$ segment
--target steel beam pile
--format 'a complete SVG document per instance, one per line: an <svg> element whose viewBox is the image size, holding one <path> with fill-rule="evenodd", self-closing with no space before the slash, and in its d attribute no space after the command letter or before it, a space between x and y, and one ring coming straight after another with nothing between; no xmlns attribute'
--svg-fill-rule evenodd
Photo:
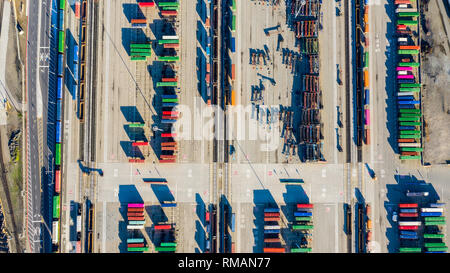
<svg viewBox="0 0 450 273"><path fill-rule="evenodd" d="M281 139L282 137L284 141L282 153L286 155L286 159L290 159L297 154L296 150L298 145L298 143L295 137L293 129L294 111L290 108L281 108L279 114L279 118L283 125L282 126Z"/></svg>

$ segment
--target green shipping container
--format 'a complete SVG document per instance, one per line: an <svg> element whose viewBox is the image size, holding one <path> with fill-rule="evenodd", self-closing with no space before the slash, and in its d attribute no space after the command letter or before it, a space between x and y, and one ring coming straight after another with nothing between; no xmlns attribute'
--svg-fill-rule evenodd
<svg viewBox="0 0 450 273"><path fill-rule="evenodd" d="M57 165L57 166L61 164L61 144L59 143L58 142L55 146L55 165Z"/></svg>
<svg viewBox="0 0 450 273"><path fill-rule="evenodd" d="M148 251L148 247L129 247L131 248L127 248L127 251L131 252L135 252Z"/></svg>
<svg viewBox="0 0 450 273"><path fill-rule="evenodd" d="M412 135L400 135L397 137L401 139L405 138L407 139L409 138L413 138L420 139L420 134L416 134Z"/></svg>
<svg viewBox="0 0 450 273"><path fill-rule="evenodd" d="M369 64L369 52L365 52L364 64L364 68L368 68Z"/></svg>
<svg viewBox="0 0 450 273"><path fill-rule="evenodd" d="M232 20L231 30L234 32L236 28L236 17L237 16L233 15Z"/></svg>
<svg viewBox="0 0 450 273"><path fill-rule="evenodd" d="M419 113L422 111L419 109L399 109L399 112L402 113Z"/></svg>
<svg viewBox="0 0 450 273"><path fill-rule="evenodd" d="M132 123L128 125L131 129L132 128L144 127L145 123Z"/></svg>
<svg viewBox="0 0 450 273"><path fill-rule="evenodd" d="M159 246L164 247L176 247L177 245L177 243L175 242L164 242Z"/></svg>
<svg viewBox="0 0 450 273"><path fill-rule="evenodd" d="M412 62L402 62L404 63L399 63L398 66L405 67L419 67L420 65L420 63Z"/></svg>
<svg viewBox="0 0 450 273"><path fill-rule="evenodd" d="M404 83L400 84L400 87L421 87L421 84L419 83Z"/></svg>
<svg viewBox="0 0 450 273"><path fill-rule="evenodd" d="M292 248L291 251L291 253L304 253L311 252L312 250L312 248Z"/></svg>
<svg viewBox="0 0 450 273"><path fill-rule="evenodd" d="M406 50L406 49L404 50L398 50L398 54L403 55L401 54L408 55L417 55L419 54L419 50L410 49Z"/></svg>
<svg viewBox="0 0 450 273"><path fill-rule="evenodd" d="M427 250L430 251L447 251L448 249L448 247L428 247Z"/></svg>
<svg viewBox="0 0 450 273"><path fill-rule="evenodd" d="M425 222L425 226L442 226L446 224L446 222L444 221L432 221L434 222L428 221L430 222Z"/></svg>
<svg viewBox="0 0 450 273"><path fill-rule="evenodd" d="M151 49L149 48L131 48L130 51L131 53L138 52L151 52Z"/></svg>
<svg viewBox="0 0 450 273"><path fill-rule="evenodd" d="M400 125L403 126L419 126L422 124L419 122L400 122Z"/></svg>
<svg viewBox="0 0 450 273"><path fill-rule="evenodd" d="M53 196L53 218L59 218L60 212L60 196Z"/></svg>
<svg viewBox="0 0 450 273"><path fill-rule="evenodd" d="M444 238L444 234L424 234L424 238Z"/></svg>
<svg viewBox="0 0 450 273"><path fill-rule="evenodd" d="M64 31L59 31L58 48L58 52L60 53L64 53L64 39L65 35Z"/></svg>
<svg viewBox="0 0 450 273"><path fill-rule="evenodd" d="M413 25L417 25L418 21L414 20L397 20L397 25L408 25L406 26L410 25L409 26Z"/></svg>
<svg viewBox="0 0 450 273"><path fill-rule="evenodd" d="M147 49L151 48L151 44L131 44L130 47L133 48L149 48Z"/></svg>
<svg viewBox="0 0 450 273"><path fill-rule="evenodd" d="M235 12L236 10L236 0L232 0L232 11Z"/></svg>
<svg viewBox="0 0 450 273"><path fill-rule="evenodd" d="M177 82L157 82L157 87L177 87Z"/></svg>
<svg viewBox="0 0 450 273"><path fill-rule="evenodd" d="M155 250L159 252L175 252L176 250L176 248L174 247L155 247Z"/></svg>
<svg viewBox="0 0 450 273"><path fill-rule="evenodd" d="M145 61L146 59L146 57L136 56L132 56L131 59L131 61Z"/></svg>
<svg viewBox="0 0 450 273"><path fill-rule="evenodd" d="M400 147L401 151L419 152L422 152L423 150L423 148L417 147Z"/></svg>
<svg viewBox="0 0 450 273"><path fill-rule="evenodd" d="M420 160L421 158L421 156L400 156L400 159L403 160Z"/></svg>
<svg viewBox="0 0 450 273"><path fill-rule="evenodd" d="M179 40L177 39L169 39L167 40L160 40L159 39L158 44L179 44Z"/></svg>
<svg viewBox="0 0 450 273"><path fill-rule="evenodd" d="M179 3L177 2L159 2L158 5L160 7L178 7L179 5Z"/></svg>
<svg viewBox="0 0 450 273"><path fill-rule="evenodd" d="M60 0L60 4L59 8L62 10L66 9L65 8L65 0Z"/></svg>
<svg viewBox="0 0 450 273"><path fill-rule="evenodd" d="M165 103L172 103L179 102L179 100L177 99L163 99L162 102Z"/></svg>
<svg viewBox="0 0 450 273"><path fill-rule="evenodd" d="M443 217L425 217L425 221L427 222L428 221L445 221L445 217L441 216Z"/></svg>
<svg viewBox="0 0 450 273"><path fill-rule="evenodd" d="M400 17L417 17L421 14L418 12L399 12L397 15Z"/></svg>
<svg viewBox="0 0 450 273"><path fill-rule="evenodd" d="M416 121L420 121L420 117L400 117L399 116L398 121L409 121L413 122Z"/></svg>
<svg viewBox="0 0 450 273"><path fill-rule="evenodd" d="M292 228L294 230L308 230L313 229L313 225L293 225Z"/></svg>
<svg viewBox="0 0 450 273"><path fill-rule="evenodd" d="M399 92L420 92L420 88L399 88ZM400 109L403 110L409 110L407 109Z"/></svg>
<svg viewBox="0 0 450 273"><path fill-rule="evenodd" d="M162 57L158 57L158 61L177 61L179 60L179 56L160 56Z"/></svg>
<svg viewBox="0 0 450 273"><path fill-rule="evenodd" d="M399 248L399 252L402 253L419 253L421 252L421 248Z"/></svg>
<svg viewBox="0 0 450 273"><path fill-rule="evenodd" d="M311 217L305 216L307 217L295 217L295 221L311 221L312 217Z"/></svg>
<svg viewBox="0 0 450 273"><path fill-rule="evenodd" d="M422 115L418 113L400 113L400 117L419 117L419 119Z"/></svg>
<svg viewBox="0 0 450 273"><path fill-rule="evenodd" d="M401 130L400 133L402 135L408 134L406 135L413 134L419 134L422 132L419 130Z"/></svg>

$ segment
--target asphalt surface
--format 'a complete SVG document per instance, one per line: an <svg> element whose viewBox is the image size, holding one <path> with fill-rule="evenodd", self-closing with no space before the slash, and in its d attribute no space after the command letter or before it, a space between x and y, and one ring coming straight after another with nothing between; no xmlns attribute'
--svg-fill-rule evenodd
<svg viewBox="0 0 450 273"><path fill-rule="evenodd" d="M37 105L38 79L41 90L46 92L41 92L42 96L42 105L47 106L48 76L48 69L44 67L39 69L39 65L46 66L40 60L41 47L48 47L49 43L48 32L49 34L49 8L47 0L43 0L39 7L39 2L30 0L29 5L28 29L27 62L27 130L27 206L27 236L31 253L40 253L42 248L41 242L42 238L41 223L41 217L42 213L41 208L41 174L38 157L40 150L38 119ZM43 107L42 117L46 120L47 114L47 107ZM43 139L46 139L46 130L44 126ZM34 12L41 9L41 12ZM39 36L40 32L40 39L38 42Z"/></svg>

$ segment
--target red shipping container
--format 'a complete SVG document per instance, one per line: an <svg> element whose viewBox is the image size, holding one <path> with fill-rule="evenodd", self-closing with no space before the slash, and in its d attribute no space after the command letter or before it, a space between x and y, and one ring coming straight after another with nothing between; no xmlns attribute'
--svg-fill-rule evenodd
<svg viewBox="0 0 450 273"><path fill-rule="evenodd" d="M266 253L285 253L285 249L283 248L263 248L263 252Z"/></svg>
<svg viewBox="0 0 450 273"><path fill-rule="evenodd" d="M175 16L177 15L177 11L173 11L172 10L168 11L161 11L161 15L166 16Z"/></svg>
<svg viewBox="0 0 450 273"><path fill-rule="evenodd" d="M146 160L138 159L129 159L129 162L132 163L144 163L145 161Z"/></svg>
<svg viewBox="0 0 450 273"><path fill-rule="evenodd" d="M131 23L134 24L140 24L147 23L147 20L145 19L131 19Z"/></svg>
<svg viewBox="0 0 450 273"><path fill-rule="evenodd" d="M139 7L154 7L155 5L155 3L153 2L139 2Z"/></svg>
<svg viewBox="0 0 450 273"><path fill-rule="evenodd" d="M176 146L177 144L177 142L165 142L161 143L161 146L165 147L166 146Z"/></svg>
<svg viewBox="0 0 450 273"><path fill-rule="evenodd" d="M160 155L161 159L176 159L176 156L174 155L161 155L161 157Z"/></svg>
<svg viewBox="0 0 450 273"><path fill-rule="evenodd" d="M232 64L231 74L232 80L235 80L235 64Z"/></svg>
<svg viewBox="0 0 450 273"><path fill-rule="evenodd" d="M144 243L131 243L127 244L128 249L129 248L136 247L144 247Z"/></svg>
<svg viewBox="0 0 450 273"><path fill-rule="evenodd" d="M313 208L313 204L297 204L297 208Z"/></svg>
<svg viewBox="0 0 450 273"><path fill-rule="evenodd" d="M417 230L418 228L418 226L399 226L399 230Z"/></svg>
<svg viewBox="0 0 450 273"><path fill-rule="evenodd" d="M164 160L159 160L159 163L176 163L176 160L174 159L162 159Z"/></svg>
<svg viewBox="0 0 450 273"><path fill-rule="evenodd" d="M278 243L280 242L280 238L265 238L264 241L264 243Z"/></svg>
<svg viewBox="0 0 450 273"><path fill-rule="evenodd" d="M400 206L398 207L403 208L417 208L418 206L418 204L414 203L403 203L398 205Z"/></svg>
<svg viewBox="0 0 450 273"><path fill-rule="evenodd" d="M205 217L206 222L209 222L210 220L210 213L208 212L206 212Z"/></svg>
<svg viewBox="0 0 450 273"><path fill-rule="evenodd" d="M176 77L174 78L162 78L162 80L160 81L165 82L177 82L177 78Z"/></svg>
<svg viewBox="0 0 450 273"><path fill-rule="evenodd" d="M134 142L133 141L132 146L147 146L150 144L147 142Z"/></svg>
<svg viewBox="0 0 450 273"><path fill-rule="evenodd" d="M177 147L175 146L169 146L165 147L161 147L161 150L164 151L176 151L177 149Z"/></svg>
<svg viewBox="0 0 450 273"><path fill-rule="evenodd" d="M131 217L144 216L144 212L143 211L141 212L135 212L127 213L127 217Z"/></svg>
<svg viewBox="0 0 450 273"><path fill-rule="evenodd" d="M145 217L143 216L137 216L135 217L128 217L128 219L126 220L133 221L144 221L145 219Z"/></svg>
<svg viewBox="0 0 450 273"><path fill-rule="evenodd" d="M418 217L418 213L400 213L399 216L402 217Z"/></svg>
<svg viewBox="0 0 450 273"><path fill-rule="evenodd" d="M176 133L163 133L162 132L161 137L176 137Z"/></svg>
<svg viewBox="0 0 450 273"><path fill-rule="evenodd" d="M80 17L80 9L81 5L79 1L77 0L75 3L75 16L78 20Z"/></svg>
<svg viewBox="0 0 450 273"><path fill-rule="evenodd" d="M143 212L144 210L144 208L134 208L132 207L127 209L127 213L129 213L134 212L132 213Z"/></svg>
<svg viewBox="0 0 450 273"><path fill-rule="evenodd" d="M154 226L155 230L164 230L171 229L171 225L156 225Z"/></svg>
<svg viewBox="0 0 450 273"><path fill-rule="evenodd" d="M278 221L281 219L278 217L265 217L264 220L265 221L267 222L272 221Z"/></svg>
<svg viewBox="0 0 450 273"><path fill-rule="evenodd" d="M56 170L55 173L55 192L60 193L61 179L61 175L60 170Z"/></svg>
<svg viewBox="0 0 450 273"><path fill-rule="evenodd" d="M165 48L179 48L179 44L173 43L167 43L162 46Z"/></svg>

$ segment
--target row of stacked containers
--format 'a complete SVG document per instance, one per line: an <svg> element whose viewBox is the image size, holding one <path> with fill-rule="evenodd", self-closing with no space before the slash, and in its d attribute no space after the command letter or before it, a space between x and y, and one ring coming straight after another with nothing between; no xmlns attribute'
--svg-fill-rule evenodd
<svg viewBox="0 0 450 273"><path fill-rule="evenodd" d="M298 1L292 0L287 2L288 18L288 25L292 27L296 34L296 44L301 52L309 62L309 71L302 75L302 94L300 103L301 109L301 113L299 133L300 154L302 161L310 161L315 162L324 160L322 152L323 139L321 118L320 111L322 108L321 98L322 94L319 83L319 55L318 42L319 20L321 1L317 0Z"/></svg>
<svg viewBox="0 0 450 273"><path fill-rule="evenodd" d="M228 34L225 39L231 52L228 56L230 65L226 72L228 74L228 78L232 81L227 81L226 90L226 94L227 94L226 98L227 104L232 106L236 105L236 95L235 88L234 84L236 76L236 72L235 63L233 63L232 56L234 55L236 46L236 39L235 35L236 27L236 0L227 0L230 8L230 13L229 11L230 16L228 17L229 21L228 25L231 26L226 30L228 30Z"/></svg>
<svg viewBox="0 0 450 273"><path fill-rule="evenodd" d="M419 204L415 203L402 203L398 205L399 211L398 215L399 219L398 223L400 244L399 249L399 253L418 253L422 252L429 253L446 253L448 249L445 243L445 237L446 223L444 213L444 203L433 203L419 209Z"/></svg>
<svg viewBox="0 0 450 273"><path fill-rule="evenodd" d="M285 246L281 243L280 224L280 209L277 207L268 207L264 209L264 242L263 253L285 253Z"/></svg>
<svg viewBox="0 0 450 273"><path fill-rule="evenodd" d="M302 203L300 204L296 204L296 207L294 211L294 220L291 227L293 232L299 233L301 241L299 245L298 244L291 246L290 251L292 253L306 253L312 251L312 235L311 231L312 231L314 227L313 222L313 208L314 208L313 204L307 203Z"/></svg>
<svg viewBox="0 0 450 273"><path fill-rule="evenodd" d="M60 200L61 186L61 161L62 155L61 151L62 139L62 128L61 124L62 120L64 80L64 54L65 48L64 44L65 40L64 38L65 34L64 29L64 20L65 0L60 0L58 14L59 18L58 29L58 39L57 76L56 117L55 152L54 185L52 219L52 247L53 251L57 252L59 248L60 214L60 210L61 204Z"/></svg>
<svg viewBox="0 0 450 273"><path fill-rule="evenodd" d="M73 94L77 94L77 102L78 107L77 111L78 117L81 123L84 123L85 111L86 81L85 83L86 75L86 51L87 29L87 0L82 0L81 6L80 25L81 23L80 40L80 48L74 47L77 52L76 53L77 58L79 56L79 63L74 64L74 78L75 80L73 88ZM78 64L80 67L78 69ZM78 76L78 71L80 71ZM78 95L77 92L77 88L78 90Z"/></svg>
<svg viewBox="0 0 450 273"><path fill-rule="evenodd" d="M179 102L177 91L179 89L178 78L176 74L174 63L180 60L180 58L178 54L180 41L176 33L172 33L169 35L162 35L162 39L158 40L158 45L163 47L167 55L165 56L158 56L157 60L165 62L164 68L162 72L162 77L156 86L163 89L162 100L161 125L163 126L163 131L161 134L161 151L159 161L161 163L175 163L176 161L178 150L178 144L175 139L176 134L172 132L173 126L179 117L179 113L177 109ZM172 29L176 32L176 28L175 23L179 8L179 2L176 1L172 2L165 1L157 3L161 14L165 19L164 23L172 25Z"/></svg>
<svg viewBox="0 0 450 273"><path fill-rule="evenodd" d="M144 203L128 203L127 206L127 229L129 233L127 240L127 252L140 252L147 251L148 248L142 235L138 230L144 229L145 223L144 211L145 207L144 208Z"/></svg>
<svg viewBox="0 0 450 273"><path fill-rule="evenodd" d="M423 152L421 133L422 123L421 100L420 65L419 58L420 48L417 44L417 39L413 36L413 32L419 33L419 26L417 18L420 14L417 8L418 3L414 0L395 0L396 8L396 31L398 36L397 41L398 48L397 52L398 58L396 70L397 74L396 78L398 89L397 88L398 122L398 131L399 133L397 141L400 152L400 160L420 160L422 150Z"/></svg>
<svg viewBox="0 0 450 273"><path fill-rule="evenodd" d="M363 111L361 111L361 115L363 115L364 125L361 121L357 128L360 128L358 135L364 135L364 143L368 145L370 144L370 99L369 76L369 23L368 19L369 9L368 0L365 0L364 3L363 23L364 29L364 34L365 46L362 53L363 55L363 78L364 92L361 96L361 100L358 101L358 106L360 106ZM362 102L362 98L364 98Z"/></svg>

